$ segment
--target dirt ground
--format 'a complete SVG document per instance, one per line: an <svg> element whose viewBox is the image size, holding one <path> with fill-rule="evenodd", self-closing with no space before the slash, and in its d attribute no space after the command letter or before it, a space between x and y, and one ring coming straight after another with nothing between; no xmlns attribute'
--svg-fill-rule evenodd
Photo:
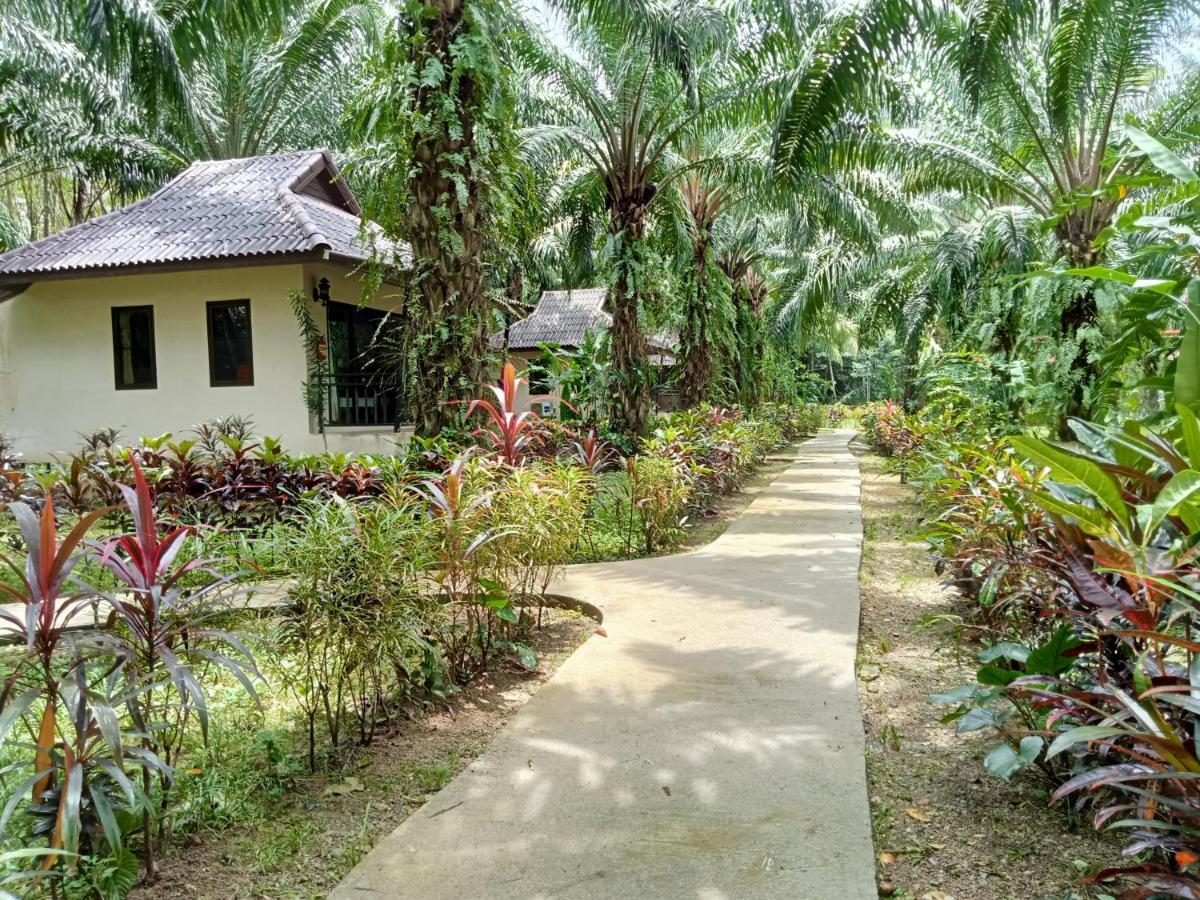
<svg viewBox="0 0 1200 900"><path fill-rule="evenodd" d="M573 611L549 611L546 624L531 644L542 663L533 675L508 665L490 672L454 697L452 710L427 715L367 748L348 748L355 762L346 778L303 777L281 798L264 826L196 837L176 845L164 861L158 882L138 889L130 896L139 900L186 898L190 900L242 900L246 898L323 898L378 840L390 832L480 753L506 721L529 699L557 668L596 629L596 622Z"/></svg>
<svg viewBox="0 0 1200 900"><path fill-rule="evenodd" d="M975 647L958 643L952 617L959 613L950 590L942 588L924 544L916 539L921 515L912 490L883 469L882 460L855 444L861 465L865 541L860 575L862 604L858 675L867 736L867 768L881 895L918 900L1038 900L1105 897L1079 885L1080 878L1118 859L1120 843L1094 832L1086 819L1074 831L1062 808L1048 806L1047 785L1022 772L1007 784L985 773L981 760L994 741L984 736L959 736L937 720L948 710L929 704L929 695L973 681Z"/></svg>

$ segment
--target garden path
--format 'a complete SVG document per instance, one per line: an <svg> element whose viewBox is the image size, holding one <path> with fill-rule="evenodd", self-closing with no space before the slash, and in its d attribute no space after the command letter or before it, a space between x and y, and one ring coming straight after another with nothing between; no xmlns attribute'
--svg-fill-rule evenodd
<svg viewBox="0 0 1200 900"><path fill-rule="evenodd" d="M514 717L483 755L371 851L333 893L335 900L372 896L429 900L657 900L661 898L705 900L845 900L876 897L861 718L853 675L859 615L858 573L861 539L858 465L848 449L850 431L826 432L798 447L794 461L715 542L695 552L637 561L570 567L553 591L588 601L603 610L606 636L591 637Z"/></svg>

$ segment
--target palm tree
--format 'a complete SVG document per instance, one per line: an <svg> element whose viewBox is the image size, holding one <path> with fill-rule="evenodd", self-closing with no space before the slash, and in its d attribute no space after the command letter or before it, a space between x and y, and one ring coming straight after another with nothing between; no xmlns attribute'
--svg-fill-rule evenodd
<svg viewBox="0 0 1200 900"><path fill-rule="evenodd" d="M341 120L356 88L364 61L379 44L386 13L380 0L260 0L247 4L190 2L169 16L170 37L178 50L189 105L168 118L166 140L185 159L217 159L247 157L286 150L345 144Z"/></svg>
<svg viewBox="0 0 1200 900"><path fill-rule="evenodd" d="M25 213L23 236L35 237L83 220L153 188L191 160L227 158L340 143L338 122L360 58L370 47L384 12L377 0L256 0L252 2L114 2L101 5L44 0L0 0L0 25L6 38L0 47L0 200L9 212L0 218L11 223Z"/></svg>
<svg viewBox="0 0 1200 900"><path fill-rule="evenodd" d="M1125 195L1120 183L1145 166L1146 155L1120 123L1134 117L1156 133L1171 134L1200 121L1200 72L1175 80L1165 77L1159 58L1164 39L1180 15L1196 17L1169 0L1117 0L1046 3L1035 0L971 0L953 5L929 32L931 51L927 67L913 73L914 84L936 84L936 91L915 88L913 102L922 109L915 127L889 130L867 144L874 163L886 159L898 165L910 184L951 188L985 200L1026 206L1052 226L1062 255L1070 269L1083 274L1103 257L1096 238L1112 223ZM1073 362L1074 384L1060 428L1065 430L1067 418L1085 413L1097 370L1095 354L1083 334L1097 322L1096 293L1086 282L1061 312L1061 333L1078 344Z"/></svg>
<svg viewBox="0 0 1200 900"><path fill-rule="evenodd" d="M620 35L589 27L580 30L576 49L582 59L537 40L530 50L530 67L554 89L546 93L543 124L522 129L523 154L547 168L566 164L566 177L573 185L569 198L587 197L603 205L611 273L607 307L613 318L611 348L613 372L611 413L615 426L632 437L643 432L650 410L651 375L640 317L652 263L646 240L653 212L669 186L694 165L674 155L679 138L695 117L684 101L684 86L677 72L656 63L650 50L624 41Z"/></svg>
<svg viewBox="0 0 1200 900"><path fill-rule="evenodd" d="M512 99L506 66L493 31L502 24L504 9L497 0L438 0L410 6L389 31L387 40L355 115L365 158L358 177L367 187L365 207L388 231L406 241L412 249L413 268L401 318L408 371L414 373L411 386L420 432L433 435L462 416L454 401L475 393L489 369L488 341L493 325L493 307L485 291L483 262L492 210L488 203L496 185L504 182Z"/></svg>
<svg viewBox="0 0 1200 900"><path fill-rule="evenodd" d="M6 37L0 43L0 202L5 208L5 246L42 236L106 210L106 204L155 187L179 164L178 158L161 147L144 115L149 96L157 93L162 84L140 88L130 76L129 66L107 57L80 10L69 5L30 2L0 4L0 29Z"/></svg>
<svg viewBox="0 0 1200 900"><path fill-rule="evenodd" d="M870 172L829 152L844 130L858 127L857 107L878 105L880 67L904 36L914 17L907 0L872 0L852 8L830 9L824 4L799 0L746 0L736 8L744 32L756 39L742 42L723 83L710 92L718 98L715 105L727 122L768 135L767 158L774 166L771 180L753 169L739 173L733 192L709 185L699 172L687 191L696 221L713 223L709 211L715 204L718 214L737 205L731 201L738 192L751 202L730 221L724 248L718 255L720 267L731 280L736 312L735 384L742 402L752 405L758 398L766 342L762 319L768 290L762 267L769 255L793 260L820 235L838 234L859 246L879 240L882 226L909 228L910 219L899 192L870 179ZM690 369L686 339L684 384L693 399L706 374L703 342ZM787 327L772 330L788 358L808 339L792 320ZM820 303L806 304L808 328L822 316ZM798 307L793 302L784 318Z"/></svg>
<svg viewBox="0 0 1200 900"><path fill-rule="evenodd" d="M910 0L865 0L861 3L832 6L810 0L743 0L740 10L744 30L759 38L745 43L737 58L737 76L726 93L736 101L735 109L770 128L771 150L778 175L785 179L801 177L817 168L823 171L836 138L848 125L857 126L857 118L847 115L857 109L875 109L886 92L886 82L878 77L886 62L915 29L914 5Z"/></svg>
<svg viewBox="0 0 1200 900"><path fill-rule="evenodd" d="M767 335L764 323L769 287L763 272L764 263L770 255L772 238L762 217L742 214L726 216L714 233L714 255L716 264L730 284L735 314L736 353L734 371L734 385L738 400L744 407L753 408L761 398L763 385L763 366L767 345Z"/></svg>
<svg viewBox="0 0 1200 900"><path fill-rule="evenodd" d="M751 129L716 125L703 121L686 140L686 157L694 166L680 178L679 189L688 237L687 275L684 280L683 323L680 342L680 398L685 405L694 406L712 394L718 361L724 358L733 374L737 361L737 315L734 308L734 283L719 266L714 251L714 231L719 221L732 215L737 208L771 202L763 189L769 165L764 147L757 145Z"/></svg>

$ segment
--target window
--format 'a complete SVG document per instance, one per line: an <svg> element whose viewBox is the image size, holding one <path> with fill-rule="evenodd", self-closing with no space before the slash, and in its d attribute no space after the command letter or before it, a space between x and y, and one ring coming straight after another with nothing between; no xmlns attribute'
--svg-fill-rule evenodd
<svg viewBox="0 0 1200 900"><path fill-rule="evenodd" d="M112 307L112 325L116 390L157 388L153 306L148 306Z"/></svg>
<svg viewBox="0 0 1200 900"><path fill-rule="evenodd" d="M234 300L230 301L212 301L207 304L207 323L210 369L210 384L215 387L222 386L241 386L254 385L250 311L250 300Z"/></svg>

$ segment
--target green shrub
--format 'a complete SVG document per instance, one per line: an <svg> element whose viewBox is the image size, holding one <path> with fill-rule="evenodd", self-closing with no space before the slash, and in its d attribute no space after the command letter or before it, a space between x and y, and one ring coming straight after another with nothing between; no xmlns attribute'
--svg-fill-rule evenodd
<svg viewBox="0 0 1200 900"><path fill-rule="evenodd" d="M684 515L693 495L693 489L684 478L676 465L666 458L653 456L640 456L629 460L628 468L632 490L632 501L640 516L643 530L645 552L649 554L672 548L678 545L683 536Z"/></svg>
<svg viewBox="0 0 1200 900"><path fill-rule="evenodd" d="M299 518L274 530L271 537L279 563L291 581L290 604L280 615L278 639L282 655L277 664L279 678L290 689L306 720L310 768L317 769L318 722L334 748L345 742L348 723L354 724L358 741L369 744L377 726L397 701L440 690L445 675L436 644L430 638L446 614L427 585L434 538L427 523L410 508L372 501L355 502L334 498L307 502Z"/></svg>
<svg viewBox="0 0 1200 900"><path fill-rule="evenodd" d="M582 538L587 512L594 495L594 477L581 466L538 461L518 468L498 467L492 470L495 478L492 495L487 506L487 527L497 535L484 549L485 562L493 579L507 586L521 602L544 594L555 574L569 558Z"/></svg>

